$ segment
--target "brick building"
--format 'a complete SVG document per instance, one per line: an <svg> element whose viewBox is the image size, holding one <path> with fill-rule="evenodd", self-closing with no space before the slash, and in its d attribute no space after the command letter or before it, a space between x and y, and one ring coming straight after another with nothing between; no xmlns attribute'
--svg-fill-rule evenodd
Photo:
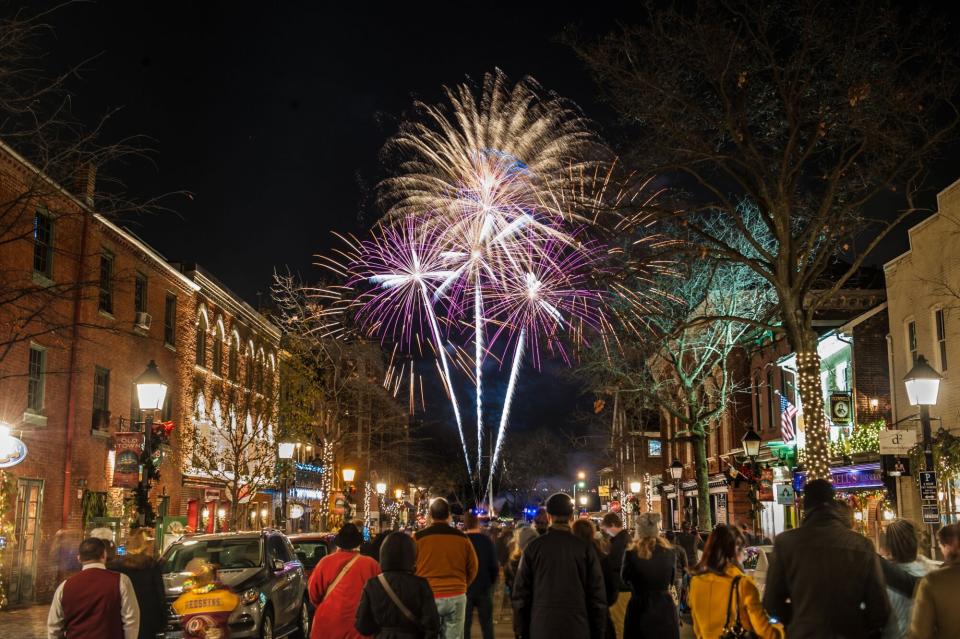
<svg viewBox="0 0 960 639"><path fill-rule="evenodd" d="M280 329L246 303L213 276L195 264L177 264L178 268L199 288L191 310L189 382L181 386L182 402L192 407L190 423L195 432L207 438L226 425L229 432L239 424L272 442L276 419L276 401L278 393L278 356L280 345ZM226 526L233 507L224 480L231 476L232 470L222 465L229 463L225 458L215 470L194 455L185 454L182 461L183 487L177 511L187 515L189 528L218 531ZM241 521L254 527L272 524L274 517L272 494L251 494L239 504Z"/></svg>
<svg viewBox="0 0 960 639"><path fill-rule="evenodd" d="M188 409L175 392L187 354L184 349L196 285L140 240L93 211L93 174L80 181L82 200L61 187L0 142L0 198L4 202L0 297L0 322L3 343L0 358L0 418L27 447L26 459L6 470L12 491L10 511L0 515L15 530L6 551L7 583L11 604L45 599L54 588L84 524L89 528L94 516L123 518L121 489L112 488L113 435L140 418L133 382L153 359L171 388L162 417L182 425ZM155 498L179 499L180 480L176 462L162 464L161 483L154 489ZM179 449L176 435L166 457L176 458Z"/></svg>

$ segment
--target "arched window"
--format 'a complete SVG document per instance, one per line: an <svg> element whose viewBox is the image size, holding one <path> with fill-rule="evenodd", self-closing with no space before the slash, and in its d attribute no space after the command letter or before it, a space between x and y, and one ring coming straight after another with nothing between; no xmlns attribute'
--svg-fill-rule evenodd
<svg viewBox="0 0 960 639"><path fill-rule="evenodd" d="M236 382L238 379L238 374L240 342L240 338L238 333L235 329L232 334L229 346L228 365L228 377L230 381Z"/></svg>
<svg viewBox="0 0 960 639"><path fill-rule="evenodd" d="M218 319L216 323L216 328L213 345L212 364L212 370L218 375L222 375L222 358L223 342L225 337L222 320Z"/></svg>
<svg viewBox="0 0 960 639"><path fill-rule="evenodd" d="M199 315L196 330L196 365L206 367L206 340L208 327L208 321L205 312L200 312Z"/></svg>
<svg viewBox="0 0 960 639"><path fill-rule="evenodd" d="M264 359L263 350L261 349L258 353L256 359L256 389L258 393L263 394L264 390Z"/></svg>
<svg viewBox="0 0 960 639"><path fill-rule="evenodd" d="M245 372L245 388L252 391L254 387L254 375L255 371L254 360L254 348L252 342L248 346L245 364L246 371Z"/></svg>

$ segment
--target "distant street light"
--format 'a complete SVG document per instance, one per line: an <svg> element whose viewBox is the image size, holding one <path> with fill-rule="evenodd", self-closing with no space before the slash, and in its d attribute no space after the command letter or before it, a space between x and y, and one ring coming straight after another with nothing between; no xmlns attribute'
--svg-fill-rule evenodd
<svg viewBox="0 0 960 639"><path fill-rule="evenodd" d="M581 495L579 499L580 504L582 507L586 507L588 503L588 496L586 495Z"/></svg>
<svg viewBox="0 0 960 639"><path fill-rule="evenodd" d="M386 494L387 485L383 482L378 482L375 487L377 494L382 496Z"/></svg>
<svg viewBox="0 0 960 639"><path fill-rule="evenodd" d="M348 483L353 481L356 474L356 470L345 466L342 470L342 477L344 481Z"/></svg>
<svg viewBox="0 0 960 639"><path fill-rule="evenodd" d="M403 489L398 487L395 491L395 497L398 501L399 500L403 498Z"/></svg>
<svg viewBox="0 0 960 639"><path fill-rule="evenodd" d="M634 481L630 483L630 491L635 494L639 494L642 489L642 483L638 481Z"/></svg>
<svg viewBox="0 0 960 639"><path fill-rule="evenodd" d="M585 472L583 471L579 471L577 475L578 479L581 480L585 480L586 476Z"/></svg>

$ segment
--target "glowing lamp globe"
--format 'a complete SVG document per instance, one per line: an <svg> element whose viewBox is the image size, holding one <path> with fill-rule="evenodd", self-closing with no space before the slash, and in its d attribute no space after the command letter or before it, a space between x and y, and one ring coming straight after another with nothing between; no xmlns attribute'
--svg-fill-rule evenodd
<svg viewBox="0 0 960 639"><path fill-rule="evenodd" d="M138 377L134 381L136 386L139 406L141 410L162 410L167 391L167 384L159 372L156 364L154 360L150 360L145 371Z"/></svg>
<svg viewBox="0 0 960 639"><path fill-rule="evenodd" d="M929 365L925 357L921 355L913 367L904 378L904 383L906 387L908 398L911 405L930 406L935 405L937 401L940 383L942 376Z"/></svg>
<svg viewBox="0 0 960 639"><path fill-rule="evenodd" d="M759 456L760 448L762 441L761 436L755 432L751 427L745 434L742 439L744 454L749 458L753 459Z"/></svg>
<svg viewBox="0 0 960 639"><path fill-rule="evenodd" d="M278 444L278 457L281 459L292 459L294 455L295 447L295 443L284 442Z"/></svg>
<svg viewBox="0 0 960 639"><path fill-rule="evenodd" d="M669 470L671 476L675 481L681 479L683 472L683 464L678 460L674 460L674 462L670 465Z"/></svg>
<svg viewBox="0 0 960 639"><path fill-rule="evenodd" d="M640 492L642 488L642 486L641 482L635 481L634 481L630 483L630 491L635 494Z"/></svg>
<svg viewBox="0 0 960 639"><path fill-rule="evenodd" d="M346 467L342 469L342 477L345 482L352 482L354 479L356 474L356 470L352 468Z"/></svg>
<svg viewBox="0 0 960 639"><path fill-rule="evenodd" d="M580 505L585 507L586 506L588 502L588 497L585 495L583 495L579 497Z"/></svg>
<svg viewBox="0 0 960 639"><path fill-rule="evenodd" d="M403 498L403 489L399 488L398 487L395 491L395 497L398 501L399 500Z"/></svg>
<svg viewBox="0 0 960 639"><path fill-rule="evenodd" d="M376 491L377 494L381 495L385 495L386 493L387 487L386 483L382 482L378 482L375 487Z"/></svg>

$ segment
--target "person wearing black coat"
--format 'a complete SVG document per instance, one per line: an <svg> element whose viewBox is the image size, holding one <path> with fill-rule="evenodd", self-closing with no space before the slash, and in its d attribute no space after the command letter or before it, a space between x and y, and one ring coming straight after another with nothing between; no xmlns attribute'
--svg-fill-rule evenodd
<svg viewBox="0 0 960 639"><path fill-rule="evenodd" d="M891 609L880 559L871 541L852 530L836 504L832 484L817 478L804 487L804 518L800 527L786 531L777 536L765 583L763 606L771 614L785 623L787 636L793 639L819 639L823 637L844 637L854 639L880 636L888 620Z"/></svg>
<svg viewBox="0 0 960 639"><path fill-rule="evenodd" d="M127 554L118 556L107 564L107 568L128 576L132 584L140 610L140 621L138 639L155 639L157 634L165 630L167 622L167 607L161 567L152 555L154 541L141 532L134 532L128 541L126 547Z"/></svg>
<svg viewBox="0 0 960 639"><path fill-rule="evenodd" d="M416 544L412 537L402 532L393 532L386 536L380 548L379 561L383 576L397 596L417 621L409 620L386 592L378 577L369 579L364 587L356 614L355 629L363 635L371 635L379 639L437 639L440 631L440 620L433 593L427 580L414 575L417 551Z"/></svg>
<svg viewBox="0 0 960 639"><path fill-rule="evenodd" d="M630 585L632 593L627 609L624 630L624 639L679 639L679 618L670 587L676 584L677 556L675 549L659 534L660 514L648 512L637 517L635 546L625 553L622 574L623 579Z"/></svg>
<svg viewBox="0 0 960 639"><path fill-rule="evenodd" d="M551 639L557 637L567 637L581 639L603 639L606 625L607 601L600 561L592 545L572 534L570 524L573 513L573 505L569 495L557 492L547 500L547 513L550 518L550 526L544 534L529 542L522 554L512 592L515 635L521 639Z"/></svg>

